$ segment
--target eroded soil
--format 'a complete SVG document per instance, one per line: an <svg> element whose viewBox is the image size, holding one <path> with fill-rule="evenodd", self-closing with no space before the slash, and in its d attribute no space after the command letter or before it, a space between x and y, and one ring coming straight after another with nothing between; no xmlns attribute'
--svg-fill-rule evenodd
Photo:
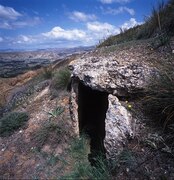
<svg viewBox="0 0 174 180"><path fill-rule="evenodd" d="M14 111L24 111L28 113L30 118L26 126L20 129L13 134L9 137L4 137L0 139L0 158L1 156L0 165L0 178L3 179L47 179L60 177L65 174L69 170L71 166L69 161L68 152L70 139L74 136L70 118L69 109L69 94L64 91L60 91L58 97L52 99L50 93L49 83L44 89L30 96L25 103L15 108ZM45 135L45 131L42 130L46 123L48 123L48 128L50 123L56 124L56 131L52 131ZM64 111L62 113L57 115L52 113L57 107L61 107Z"/></svg>

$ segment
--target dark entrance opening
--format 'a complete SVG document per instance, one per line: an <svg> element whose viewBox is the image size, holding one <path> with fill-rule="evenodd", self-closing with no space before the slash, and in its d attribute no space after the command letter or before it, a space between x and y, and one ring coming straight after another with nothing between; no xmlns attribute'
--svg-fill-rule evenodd
<svg viewBox="0 0 174 180"><path fill-rule="evenodd" d="M79 82L78 93L78 106L79 126L80 134L85 133L90 139L90 149L91 153L89 155L89 160L93 165L93 161L97 155L101 154L105 156L104 140L105 136L105 124L106 112L108 108L108 93L95 90L91 89L91 88L84 85L83 83Z"/></svg>

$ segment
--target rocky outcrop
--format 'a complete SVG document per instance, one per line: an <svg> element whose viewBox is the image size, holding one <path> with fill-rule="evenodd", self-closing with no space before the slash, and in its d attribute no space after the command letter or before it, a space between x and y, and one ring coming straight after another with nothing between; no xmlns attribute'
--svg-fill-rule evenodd
<svg viewBox="0 0 174 180"><path fill-rule="evenodd" d="M149 42L143 41L145 42L137 42L124 45L114 46L97 50L86 54L72 62L69 67L72 72L72 84L71 109L73 117L73 122L76 127L78 134L78 82L80 82L94 90L106 92L109 94L108 99L109 104L108 109L106 114L105 125L105 134L104 145L106 149L108 158L112 158L121 150L123 146L129 138L133 136L133 128L135 125L135 119L132 118L132 116L127 107L124 107L124 103L120 101L129 97L133 97L144 91L149 80L153 76L158 72L157 62L165 59L167 55L152 49Z"/></svg>

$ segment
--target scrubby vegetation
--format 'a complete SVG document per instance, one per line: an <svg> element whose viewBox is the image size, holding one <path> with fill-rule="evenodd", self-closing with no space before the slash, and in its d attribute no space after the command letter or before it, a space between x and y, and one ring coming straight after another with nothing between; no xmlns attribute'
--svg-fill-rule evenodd
<svg viewBox="0 0 174 180"><path fill-rule="evenodd" d="M137 39L148 38L149 38L157 34L165 33L169 36L174 35L174 30L173 32L174 26L174 2L173 0L169 0L167 4L166 4L162 1L158 3L156 7L153 7L151 16L146 19L145 24L143 24L137 36Z"/></svg>
<svg viewBox="0 0 174 180"><path fill-rule="evenodd" d="M64 112L64 108L60 106L59 106L53 110L54 111L48 112L49 118L49 119L45 121L42 125L40 129L39 129L33 133L32 138L36 143L37 145L38 150L40 150L42 147L47 141L48 140L54 143L55 144L59 143L61 141L63 133L64 133L67 131L63 128L65 127L65 123L61 117L58 124L55 120L55 118L57 118Z"/></svg>
<svg viewBox="0 0 174 180"><path fill-rule="evenodd" d="M53 75L53 72L51 67L44 67L43 70L42 74L45 79L51 79Z"/></svg>
<svg viewBox="0 0 174 180"><path fill-rule="evenodd" d="M61 135L63 131L63 125L58 124L52 120L51 119L44 122L44 123L41 128L34 133L33 132L33 136L32 139L36 142L37 146L38 149L42 148L42 147L47 141L50 137L51 137L51 141L54 141L54 143L59 143L61 140ZM52 135L52 138L51 136Z"/></svg>
<svg viewBox="0 0 174 180"><path fill-rule="evenodd" d="M70 74L71 76L69 69L66 67L63 68L57 71L55 71L54 76L52 82L52 87L58 90L59 89L66 89L68 84L70 81Z"/></svg>
<svg viewBox="0 0 174 180"><path fill-rule="evenodd" d="M163 140L164 144L168 144L168 145L173 152L174 148L173 142L174 134L174 67L174 62L170 62L172 63L169 65L165 65L157 75L153 77L149 83L148 88L146 94L146 96L142 99L143 107L145 114L149 116L154 121L157 126L162 126L165 133L161 136L165 139Z"/></svg>
<svg viewBox="0 0 174 180"><path fill-rule="evenodd" d="M29 117L28 117L27 113L23 112L12 112L8 114L7 115L0 119L0 136L7 136L11 135L14 131L19 129L20 127L24 126Z"/></svg>
<svg viewBox="0 0 174 180"><path fill-rule="evenodd" d="M100 155L97 157L96 158L96 164L95 166L91 166L89 160L88 162L89 145L89 141L87 137L83 135L79 138L74 139L74 140L71 145L70 152L71 155L73 159L75 165L71 173L61 178L64 179L94 179L98 180L105 179L110 179L110 172L106 162Z"/></svg>
<svg viewBox="0 0 174 180"><path fill-rule="evenodd" d="M158 37L162 39L162 40L167 39L174 35L174 2L173 0L169 0L166 4L162 1L157 4L157 5L153 7L151 15L145 19L145 23L129 29L127 31L126 29L120 31L120 34L113 36L111 36L105 40L100 43L99 43L98 47L101 47L115 45L120 43L127 42L133 40L144 39Z"/></svg>
<svg viewBox="0 0 174 180"><path fill-rule="evenodd" d="M173 67L169 67L168 71L160 72L160 74L153 78L149 84L148 91L146 96L144 99L143 103L146 109L147 113L148 114L149 114L159 122L162 122L164 126L165 127L171 124L174 124L174 71Z"/></svg>
<svg viewBox="0 0 174 180"><path fill-rule="evenodd" d="M106 46L116 45L122 43L127 42L132 40L136 40L137 32L138 34L140 27L141 29L141 26L138 26L131 28L127 30L123 30L119 33L121 34L115 35L113 35L109 37L103 41L100 42L98 46L98 48Z"/></svg>

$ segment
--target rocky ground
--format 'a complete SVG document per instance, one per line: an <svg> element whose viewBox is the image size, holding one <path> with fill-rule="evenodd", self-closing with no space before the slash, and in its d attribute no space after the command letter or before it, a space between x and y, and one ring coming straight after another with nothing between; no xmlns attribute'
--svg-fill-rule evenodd
<svg viewBox="0 0 174 180"><path fill-rule="evenodd" d="M71 123L69 111L69 94L65 92L61 92L57 98L51 99L50 90L50 85L49 80L44 87L39 90L31 94L21 105L14 108L14 111L23 111L28 113L30 118L26 126L27 127L22 128L17 131L10 137L5 137L0 139L0 157L1 155L0 166L1 166L0 171L1 179L35 179L39 178L46 179L55 178L59 177L65 173L71 166L69 163L68 150L70 144L69 142L73 136L73 127L71 127ZM62 107L63 111L61 115L57 116L58 117L49 114L58 107ZM47 132L52 124L56 124L59 132ZM42 137L47 133L46 137ZM44 127L46 128L49 128L45 130ZM42 143L43 139L45 141Z"/></svg>

